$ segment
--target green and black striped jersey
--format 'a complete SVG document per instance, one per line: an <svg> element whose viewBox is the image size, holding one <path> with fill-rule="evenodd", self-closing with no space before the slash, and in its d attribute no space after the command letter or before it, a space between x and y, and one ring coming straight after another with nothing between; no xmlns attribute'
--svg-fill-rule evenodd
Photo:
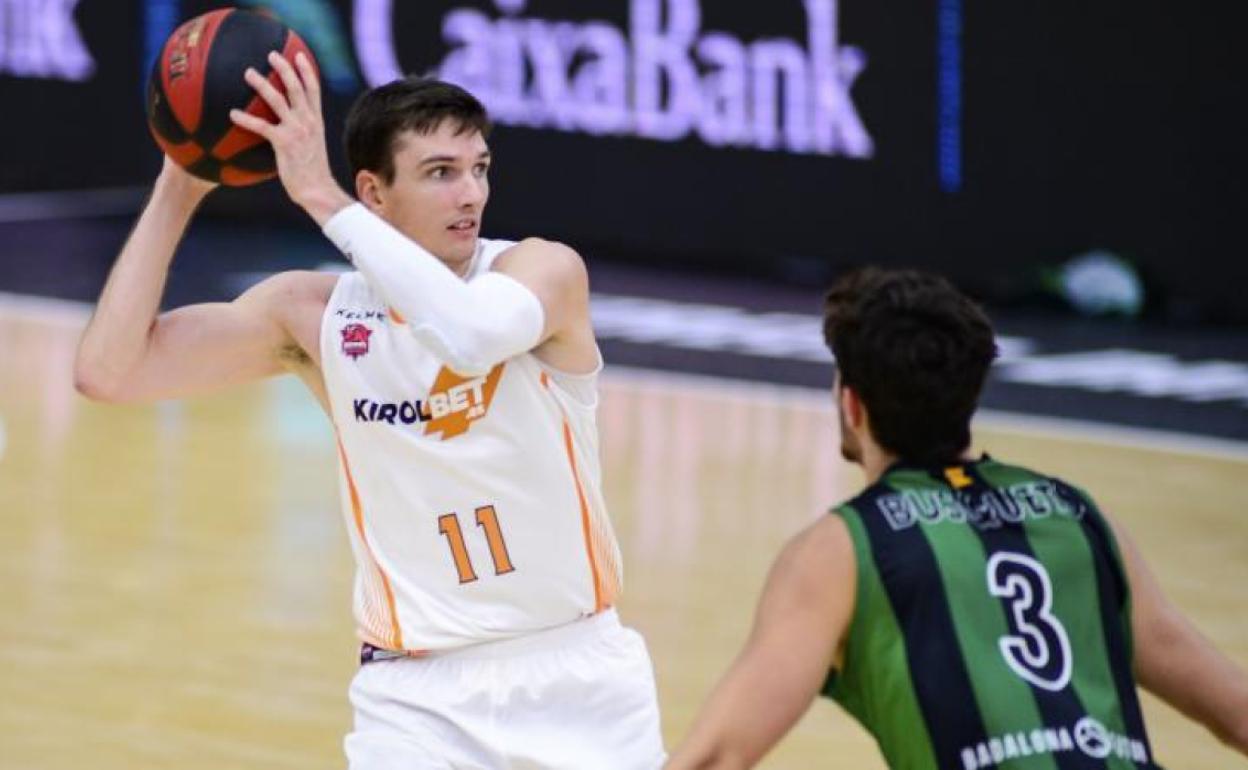
<svg viewBox="0 0 1248 770"><path fill-rule="evenodd" d="M906 770L977 770L984 768L1039 770L1155 768L1131 671L1130 592L1113 533L1091 499L1069 484L987 458L946 469L895 465L876 484L832 513L843 518L852 537L857 563L856 603L841 670L831 672L823 693L839 702L875 736L891 768Z"/></svg>

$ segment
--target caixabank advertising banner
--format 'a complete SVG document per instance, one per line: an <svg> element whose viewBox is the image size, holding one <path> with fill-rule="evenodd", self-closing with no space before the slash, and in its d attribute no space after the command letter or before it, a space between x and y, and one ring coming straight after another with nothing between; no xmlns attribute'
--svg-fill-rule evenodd
<svg viewBox="0 0 1248 770"><path fill-rule="evenodd" d="M1220 317L1246 317L1235 288L1248 278L1242 217L1248 162L1239 79L1248 62L1236 41L1229 7L1190 7L1153 0L1023 2L808 0L241 0L235 4L275 15L296 29L317 53L329 96L326 116L335 153L345 110L360 90L408 74L437 76L464 85L483 100L495 118L493 192L486 231L499 236L541 235L569 241L587 253L821 282L843 267L869 262L936 268L989 297L1027 290L1041 269L1092 250L1108 250L1133 263L1161 292ZM197 0L0 0L0 96L13 112L0 129L5 151L0 192L145 184L157 168L158 155L142 121L143 79L162 41L180 21L221 5ZM291 216L290 206L272 184L267 192L240 194L240 216Z"/></svg>

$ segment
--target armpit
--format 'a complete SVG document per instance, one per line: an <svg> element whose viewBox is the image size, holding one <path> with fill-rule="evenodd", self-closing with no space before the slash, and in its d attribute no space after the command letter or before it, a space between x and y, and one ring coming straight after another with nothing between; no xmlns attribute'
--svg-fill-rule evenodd
<svg viewBox="0 0 1248 770"><path fill-rule="evenodd" d="M304 349L296 344L290 344L281 347L278 351L278 357L284 366L289 367L301 367L309 365L313 363L312 359Z"/></svg>

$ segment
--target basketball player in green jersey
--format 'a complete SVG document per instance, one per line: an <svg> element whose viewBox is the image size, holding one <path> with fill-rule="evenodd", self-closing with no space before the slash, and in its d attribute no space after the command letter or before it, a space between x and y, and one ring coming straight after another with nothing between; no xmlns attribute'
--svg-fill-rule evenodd
<svg viewBox="0 0 1248 770"><path fill-rule="evenodd" d="M1083 492L1055 478L970 453L970 421L995 350L992 328L980 310L942 279L913 272L864 271L841 280L826 298L825 335L839 365L835 393L842 424L842 453L866 470L868 489L792 539L774 564L746 647L709 698L685 743L671 757L669 769L751 767L779 740L820 693L836 700L875 736L890 767L911 770L1155 768L1136 690L1137 682L1204 725L1230 746L1248 755L1248 677L1218 652L1167 602L1134 547Z"/></svg>

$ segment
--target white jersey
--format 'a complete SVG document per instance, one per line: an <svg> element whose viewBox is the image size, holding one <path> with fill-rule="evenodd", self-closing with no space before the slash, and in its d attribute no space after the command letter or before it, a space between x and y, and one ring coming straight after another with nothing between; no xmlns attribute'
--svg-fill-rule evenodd
<svg viewBox="0 0 1248 770"><path fill-rule="evenodd" d="M622 583L619 552L601 492L596 421L596 375L576 376L553 371L527 352L506 360L481 377L460 377L414 336L358 272L340 277L321 321L322 368L340 452L341 497L355 560L354 612L361 639L383 649L416 652L443 650L553 628L611 607ZM480 240L469 277L483 273L511 242Z"/></svg>

